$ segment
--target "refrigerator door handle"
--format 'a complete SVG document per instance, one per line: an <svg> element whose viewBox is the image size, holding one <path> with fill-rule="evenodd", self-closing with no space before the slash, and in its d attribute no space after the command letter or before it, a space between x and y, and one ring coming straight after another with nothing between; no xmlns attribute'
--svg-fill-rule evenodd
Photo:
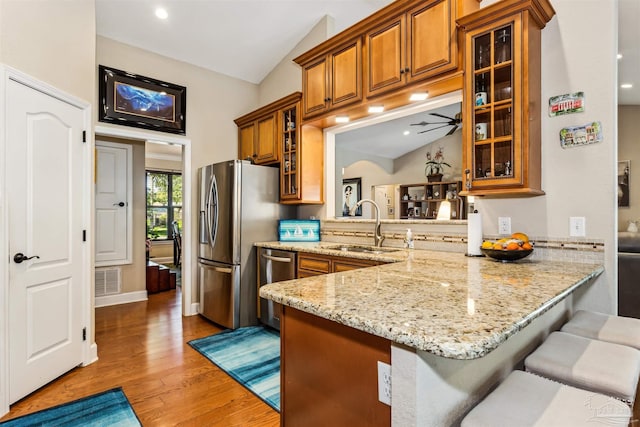
<svg viewBox="0 0 640 427"><path fill-rule="evenodd" d="M217 181L215 175L212 177L211 190L211 195L213 199L212 204L213 214L211 219L210 217L211 247L215 246L215 243L218 230L219 205L218 186Z"/></svg>
<svg viewBox="0 0 640 427"><path fill-rule="evenodd" d="M278 257L270 255L262 254L262 257L269 260L277 262L283 262L288 263L292 262L292 258Z"/></svg>
<svg viewBox="0 0 640 427"><path fill-rule="evenodd" d="M205 211L204 212L205 216L204 221L205 219L206 230L203 230L203 235L204 233L206 237L206 241L202 243L208 242L210 246L212 246L211 237L211 201L212 195L213 175L209 183L209 187L206 194L205 207Z"/></svg>
<svg viewBox="0 0 640 427"><path fill-rule="evenodd" d="M202 244L206 244L209 242L208 238L208 234L206 228L207 221L206 218L206 211L200 211L199 214L199 231L200 229L199 238L199 243Z"/></svg>

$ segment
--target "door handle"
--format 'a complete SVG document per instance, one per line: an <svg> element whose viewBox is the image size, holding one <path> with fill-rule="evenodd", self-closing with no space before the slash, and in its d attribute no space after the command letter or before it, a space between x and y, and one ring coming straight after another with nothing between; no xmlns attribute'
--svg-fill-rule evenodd
<svg viewBox="0 0 640 427"><path fill-rule="evenodd" d="M120 202L118 203L114 203L113 206L125 207L123 206L125 206L125 202Z"/></svg>
<svg viewBox="0 0 640 427"><path fill-rule="evenodd" d="M262 254L262 257L269 260L277 262L283 262L288 263L292 262L292 259L291 258L281 257L271 256L273 255Z"/></svg>
<svg viewBox="0 0 640 427"><path fill-rule="evenodd" d="M40 257L36 255L34 256L29 257L24 255L23 253L16 253L13 258L14 262L20 264L18 263L22 263L24 261L30 260L34 258L35 258L39 259Z"/></svg>

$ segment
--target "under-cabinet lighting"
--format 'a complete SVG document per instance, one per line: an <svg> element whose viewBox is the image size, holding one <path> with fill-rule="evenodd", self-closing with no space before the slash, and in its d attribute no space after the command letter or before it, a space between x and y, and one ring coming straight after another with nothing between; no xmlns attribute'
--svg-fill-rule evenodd
<svg viewBox="0 0 640 427"><path fill-rule="evenodd" d="M428 93L426 92L421 92L419 93L415 93L411 94L409 100L412 101L423 101L427 99L428 97Z"/></svg>
<svg viewBox="0 0 640 427"><path fill-rule="evenodd" d="M348 116L336 116L335 121L337 123L348 123L350 120Z"/></svg>
<svg viewBox="0 0 640 427"><path fill-rule="evenodd" d="M372 105L374 106L370 106L368 110L369 113L380 113L384 111L384 106L378 105Z"/></svg>
<svg viewBox="0 0 640 427"><path fill-rule="evenodd" d="M168 13L166 9L162 8L157 8L155 11L156 18L163 19L163 20L168 18Z"/></svg>
<svg viewBox="0 0 640 427"><path fill-rule="evenodd" d="M619 86L624 89L629 89L633 87L633 84L629 83L624 83Z"/></svg>

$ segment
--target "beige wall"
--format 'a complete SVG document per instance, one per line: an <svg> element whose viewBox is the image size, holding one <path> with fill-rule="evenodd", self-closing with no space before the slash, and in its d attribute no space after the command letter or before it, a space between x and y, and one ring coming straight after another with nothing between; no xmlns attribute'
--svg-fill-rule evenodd
<svg viewBox="0 0 640 427"><path fill-rule="evenodd" d="M293 61L293 59L331 37L334 31L334 19L327 15L317 23L305 37L263 80L260 84L259 91L259 102L260 106L264 105L297 91L302 91L302 76L300 66Z"/></svg>
<svg viewBox="0 0 640 427"><path fill-rule="evenodd" d="M52 0L46 1L0 0L0 62L6 64L84 100L94 104L96 75L94 70L95 46L95 0Z"/></svg>
<svg viewBox="0 0 640 427"><path fill-rule="evenodd" d="M192 187L191 192L191 219L193 226L191 233L191 248L193 254L197 254L196 246L197 240L197 169L207 164L237 158L237 127L232 120L258 107L258 87L253 84L216 73L105 38L98 36L95 67L99 64L166 81L187 87L186 136L191 142ZM196 302L198 297L196 277L196 262L187 267L192 269L192 302Z"/></svg>
<svg viewBox="0 0 640 427"><path fill-rule="evenodd" d="M636 221L640 220L640 145L638 142L638 135L640 135L640 106L634 105L625 105L619 107L618 112L618 156L619 160L630 160L630 189L629 207L622 207L618 208L618 231L625 231L629 225L629 221Z"/></svg>

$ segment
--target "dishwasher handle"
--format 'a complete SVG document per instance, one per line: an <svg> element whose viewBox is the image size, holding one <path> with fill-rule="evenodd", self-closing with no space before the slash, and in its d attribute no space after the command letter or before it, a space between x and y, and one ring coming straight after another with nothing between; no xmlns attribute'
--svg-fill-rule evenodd
<svg viewBox="0 0 640 427"><path fill-rule="evenodd" d="M291 258L281 257L271 256L273 255L262 254L262 257L269 260L277 262L283 262L288 263L292 262L292 259Z"/></svg>

